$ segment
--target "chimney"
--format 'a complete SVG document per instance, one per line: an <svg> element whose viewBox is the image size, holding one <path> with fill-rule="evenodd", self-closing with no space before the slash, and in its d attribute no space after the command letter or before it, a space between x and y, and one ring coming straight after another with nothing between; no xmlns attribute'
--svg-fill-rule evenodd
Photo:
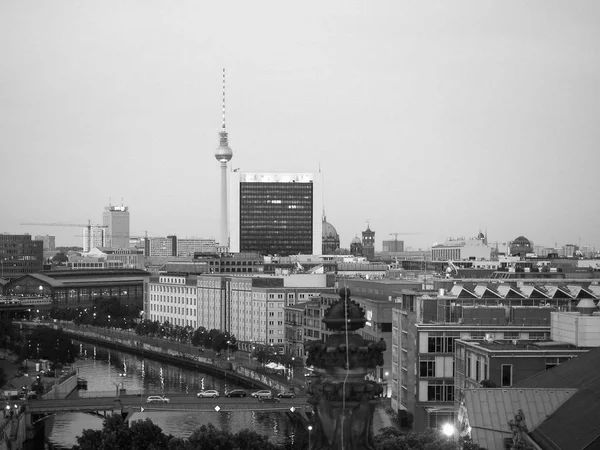
<svg viewBox="0 0 600 450"><path fill-rule="evenodd" d="M578 304L576 307L579 311L581 315L593 315L593 312L597 309L595 304L592 299L586 298L588 299L582 299Z"/></svg>

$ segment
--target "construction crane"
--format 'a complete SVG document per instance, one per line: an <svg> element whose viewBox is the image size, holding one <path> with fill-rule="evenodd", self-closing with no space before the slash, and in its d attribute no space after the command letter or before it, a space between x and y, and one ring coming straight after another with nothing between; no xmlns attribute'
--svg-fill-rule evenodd
<svg viewBox="0 0 600 450"><path fill-rule="evenodd" d="M71 227L86 228L87 230L88 245L88 249L92 249L92 239L93 241L92 232L92 228L109 228L105 225L92 224L90 219L87 224L58 223L22 223L19 225L28 226L50 226L67 227Z"/></svg>

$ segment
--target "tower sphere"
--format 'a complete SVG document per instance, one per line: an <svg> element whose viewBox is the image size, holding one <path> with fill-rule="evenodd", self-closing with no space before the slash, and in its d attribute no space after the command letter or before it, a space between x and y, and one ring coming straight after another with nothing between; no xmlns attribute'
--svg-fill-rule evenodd
<svg viewBox="0 0 600 450"><path fill-rule="evenodd" d="M222 163L230 161L232 158L233 153L229 146L219 146L215 152L215 157L218 161Z"/></svg>

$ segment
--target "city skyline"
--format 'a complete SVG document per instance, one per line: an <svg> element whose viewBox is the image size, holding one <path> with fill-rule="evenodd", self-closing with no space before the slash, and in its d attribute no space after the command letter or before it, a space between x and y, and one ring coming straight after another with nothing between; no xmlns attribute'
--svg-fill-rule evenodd
<svg viewBox="0 0 600 450"><path fill-rule="evenodd" d="M213 154L220 141L222 69L227 68L227 132L235 155L229 167L246 172L322 172L324 209L344 248L370 224L378 248L395 233L420 233L400 238L407 247L426 248L451 236L474 236L486 229L490 242L514 240L519 234L544 246L579 244L600 247L599 212L595 200L600 132L594 123L600 109L600 59L594 50L600 36L596 24L600 6L591 1L572 4L550 1L521 4L472 2L421 4L385 2L376 7L362 2L284 6L277 3L209 5L146 2L86 4L6 1L0 5L0 37L4 43L0 111L0 147L10 169L1 178L14 192L0 200L0 232L57 235L57 245L82 244L73 229L19 226L23 222L97 222L109 198L123 198L131 211L131 234L219 237L219 170Z"/></svg>

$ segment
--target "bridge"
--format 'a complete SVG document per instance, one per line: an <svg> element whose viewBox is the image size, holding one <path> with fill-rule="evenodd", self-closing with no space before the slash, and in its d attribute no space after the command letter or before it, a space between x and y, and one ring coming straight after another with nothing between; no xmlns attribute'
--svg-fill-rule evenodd
<svg viewBox="0 0 600 450"><path fill-rule="evenodd" d="M306 397L283 398L278 402L262 402L253 397L237 398L220 397L216 398L198 398L194 395L184 394L168 395L170 403L146 403L146 397L133 395L114 397L31 400L24 402L26 412L33 415L44 415L62 412L80 412L97 413L109 411L113 412L120 411L127 412L178 411L220 412L237 411L272 411L293 412L309 407L306 402Z"/></svg>

